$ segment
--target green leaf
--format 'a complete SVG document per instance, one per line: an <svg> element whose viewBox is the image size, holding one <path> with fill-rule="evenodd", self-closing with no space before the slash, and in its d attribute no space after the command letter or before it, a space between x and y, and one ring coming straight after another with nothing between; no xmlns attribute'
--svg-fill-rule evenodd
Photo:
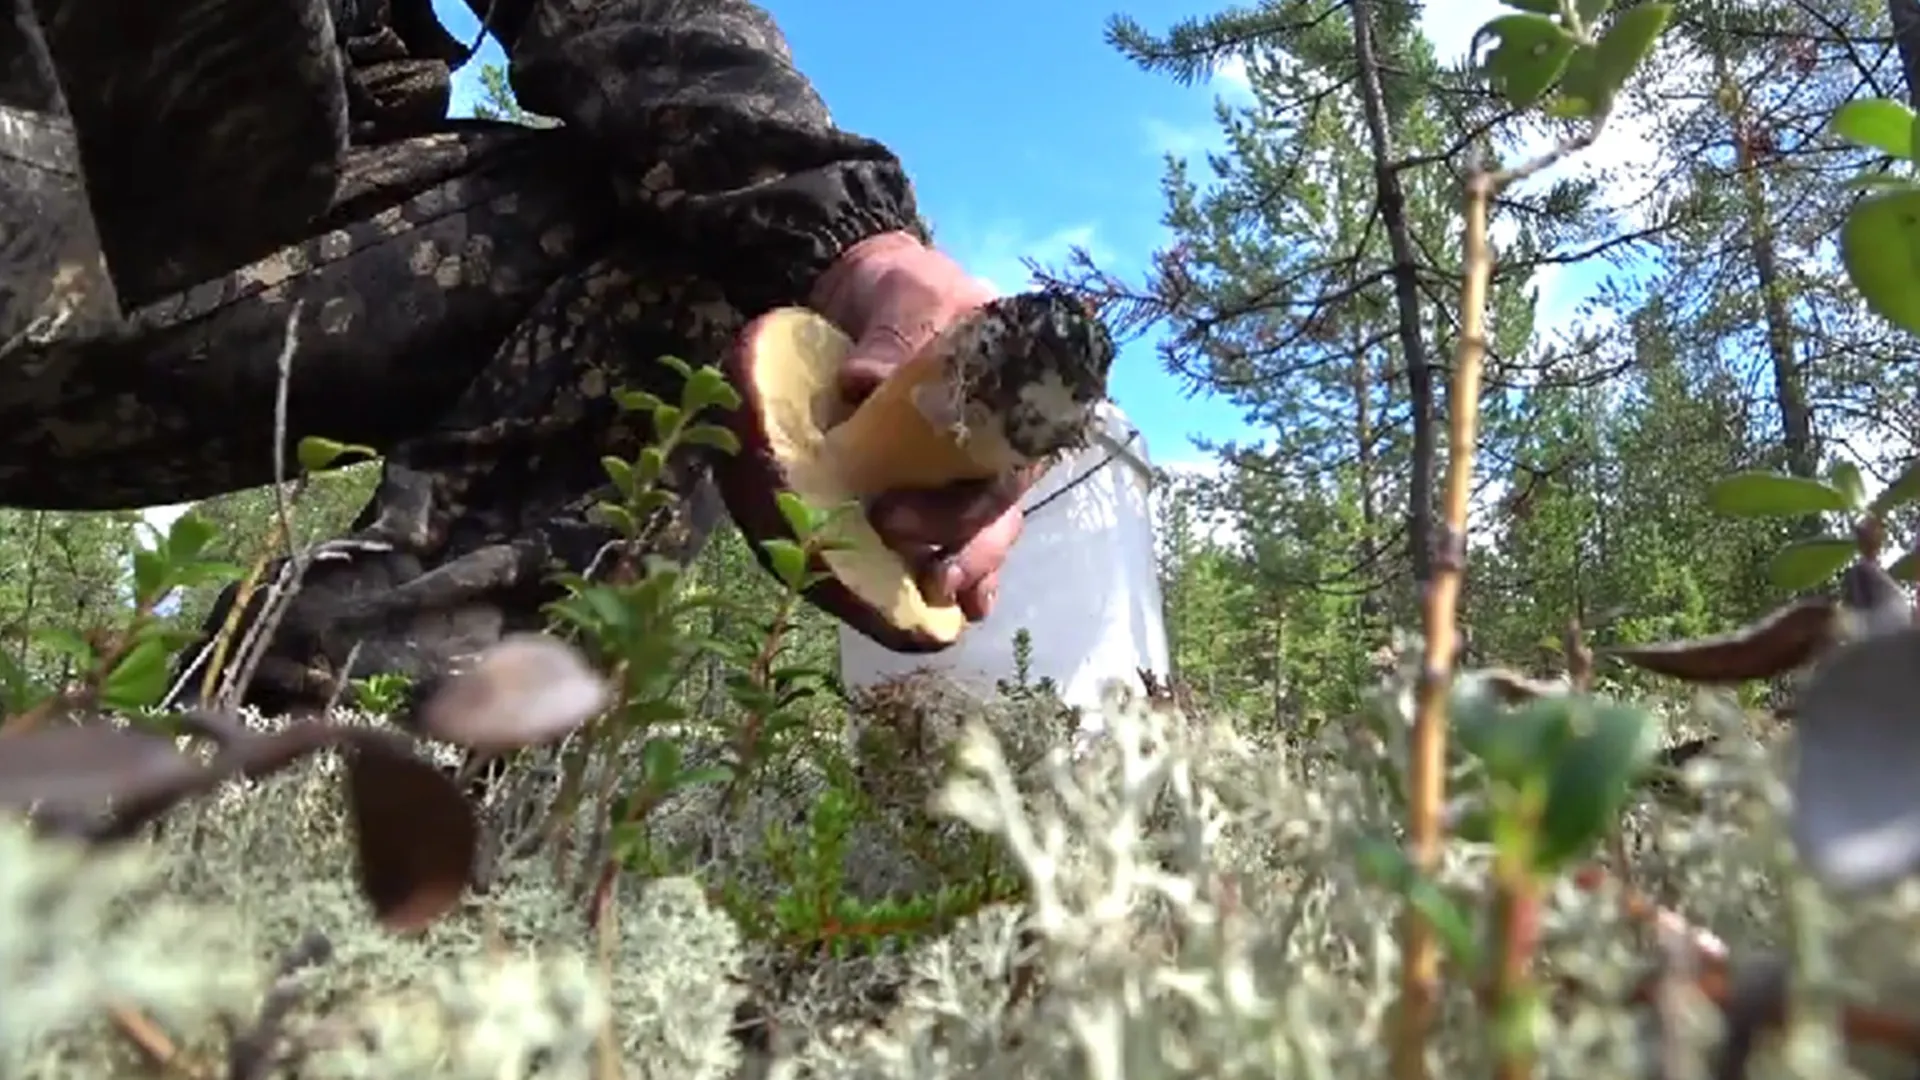
<svg viewBox="0 0 1920 1080"><path fill-rule="evenodd" d="M1541 99L1561 76L1577 44L1576 40L1561 26L1537 15L1516 14L1497 18L1486 24L1485 31L1499 36L1499 43L1486 58L1485 68L1492 81L1516 108L1528 108Z"/></svg>
<svg viewBox="0 0 1920 1080"><path fill-rule="evenodd" d="M807 568L808 558L805 549L793 541L775 538L762 541L762 547L777 578L790 589L798 589Z"/></svg>
<svg viewBox="0 0 1920 1080"><path fill-rule="evenodd" d="M1910 582L1920 582L1920 549L1905 553L1887 568L1887 572L1896 580Z"/></svg>
<svg viewBox="0 0 1920 1080"><path fill-rule="evenodd" d="M1547 16L1557 16L1560 11L1559 0L1501 0L1502 5L1520 10Z"/></svg>
<svg viewBox="0 0 1920 1080"><path fill-rule="evenodd" d="M1672 5L1661 3L1641 4L1619 13L1606 33L1597 43L1593 59L1594 88L1599 94L1595 101L1603 107L1608 106L1652 51L1672 15Z"/></svg>
<svg viewBox="0 0 1920 1080"><path fill-rule="evenodd" d="M779 510L794 535L803 542L810 540L819 527L822 517L799 496L791 491L784 491L777 494L776 501Z"/></svg>
<svg viewBox="0 0 1920 1080"><path fill-rule="evenodd" d="M177 568L199 556L206 546L217 534L217 527L196 512L189 511L176 518L170 527L166 545L169 562Z"/></svg>
<svg viewBox="0 0 1920 1080"><path fill-rule="evenodd" d="M1861 198L1850 211L1841 226L1840 249L1848 275L1872 311L1910 333L1920 333L1920 190L1885 192Z"/></svg>
<svg viewBox="0 0 1920 1080"><path fill-rule="evenodd" d="M626 388L619 388L611 392L617 406L624 412L645 412L651 414L665 403L658 396L645 391Z"/></svg>
<svg viewBox="0 0 1920 1080"><path fill-rule="evenodd" d="M1920 497L1920 461L1916 461L1904 470L1873 499L1868 508L1869 513L1881 516Z"/></svg>
<svg viewBox="0 0 1920 1080"><path fill-rule="evenodd" d="M739 407L741 400L737 392L721 372L711 367L704 367L693 372L688 379L682 395L682 406L689 415L695 415L713 406L730 411Z"/></svg>
<svg viewBox="0 0 1920 1080"><path fill-rule="evenodd" d="M1476 704L1456 697L1458 711L1453 718L1462 748L1482 763L1491 778L1509 785L1522 786L1548 772L1568 734L1568 701L1564 698L1542 698L1511 708L1501 708L1488 693Z"/></svg>
<svg viewBox="0 0 1920 1080"><path fill-rule="evenodd" d="M1867 99L1848 102L1835 112L1829 124L1830 130L1842 138L1862 148L1877 150L1895 158L1912 160L1914 152L1913 135L1916 114L1906 104L1889 99Z"/></svg>
<svg viewBox="0 0 1920 1080"><path fill-rule="evenodd" d="M681 773L677 780L676 789L683 790L698 786L704 786L724 783L731 780L733 774L731 769L725 766L718 765L688 770Z"/></svg>
<svg viewBox="0 0 1920 1080"><path fill-rule="evenodd" d="M1847 500L1840 491L1821 481L1768 472L1742 472L1717 482L1709 493L1709 504L1716 513L1738 517L1793 517L1822 512L1839 512L1847 509Z"/></svg>
<svg viewBox="0 0 1920 1080"><path fill-rule="evenodd" d="M1550 874L1584 853L1615 826L1637 779L1659 752L1659 727L1650 714L1633 706L1590 699L1570 699L1563 703L1569 710L1570 738L1562 745L1548 783L1535 849L1535 870Z"/></svg>
<svg viewBox="0 0 1920 1080"><path fill-rule="evenodd" d="M78 632L62 627L50 627L37 630L32 635L33 641L48 650L71 660L79 667L91 667L96 660L96 654L92 645Z"/></svg>
<svg viewBox="0 0 1920 1080"><path fill-rule="evenodd" d="M635 478L632 464L625 459L612 455L602 456L601 462L603 469L621 495L628 500L632 499L635 491Z"/></svg>
<svg viewBox="0 0 1920 1080"><path fill-rule="evenodd" d="M1639 5L1620 14L1608 32L1596 44L1579 46L1567 63L1559 88L1559 97L1549 107L1549 112L1562 119L1594 118L1609 110L1617 94L1651 49L1671 15L1671 6L1659 4Z"/></svg>
<svg viewBox="0 0 1920 1080"><path fill-rule="evenodd" d="M246 568L234 563L214 560L197 560L174 568L174 579L180 586L193 587L210 584L224 584L241 579L246 573Z"/></svg>
<svg viewBox="0 0 1920 1080"><path fill-rule="evenodd" d="M1769 562L1768 571L1770 580L1780 589L1796 592L1812 588L1831 578L1859 554L1858 545L1850 539L1821 537L1793 542L1780 549Z"/></svg>
<svg viewBox="0 0 1920 1080"><path fill-rule="evenodd" d="M591 519L617 531L624 537L633 538L639 534L639 525L626 507L611 503L598 503L591 508L589 515Z"/></svg>
<svg viewBox="0 0 1920 1080"><path fill-rule="evenodd" d="M648 446L641 450L635 461L636 482L638 486L650 487L657 483L664 472L666 461L664 452L658 446Z"/></svg>
<svg viewBox="0 0 1920 1080"><path fill-rule="evenodd" d="M168 585L170 567L160 551L153 549L141 549L133 553L134 582L136 599L141 602L150 603L158 599Z"/></svg>
<svg viewBox="0 0 1920 1080"><path fill-rule="evenodd" d="M653 412L656 435L663 441L678 436L680 428L686 417L685 412L676 406L663 404Z"/></svg>
<svg viewBox="0 0 1920 1080"><path fill-rule="evenodd" d="M1867 502L1863 477L1858 467L1849 461L1840 461L1835 463L1830 473L1829 481L1847 500L1848 509L1857 511L1865 508Z"/></svg>
<svg viewBox="0 0 1920 1080"><path fill-rule="evenodd" d="M692 368L688 363L679 357L668 354L663 354L657 357L657 362L671 369L684 380L692 377Z"/></svg>
<svg viewBox="0 0 1920 1080"><path fill-rule="evenodd" d="M685 443L711 447L731 456L739 453L740 443L732 431L726 428L709 424L699 424L691 427L682 434L681 439Z"/></svg>
<svg viewBox="0 0 1920 1080"><path fill-rule="evenodd" d="M1613 0L1577 0L1575 8L1584 26L1590 28L1594 26L1613 9Z"/></svg>
<svg viewBox="0 0 1920 1080"><path fill-rule="evenodd" d="M359 456L371 459L377 457L377 453L370 448L354 444L347 444L316 436L309 436L300 440L297 449L297 460L302 471L310 473L322 471L336 464L343 456Z"/></svg>
<svg viewBox="0 0 1920 1080"><path fill-rule="evenodd" d="M1400 847L1377 837L1361 837L1354 853L1356 868L1362 876L1398 894L1425 917L1456 962L1469 972L1477 971L1481 965L1480 949L1469 921L1459 906L1434 883L1420 874Z"/></svg>
<svg viewBox="0 0 1920 1080"><path fill-rule="evenodd" d="M677 739L662 737L647 739L641 751L642 774L649 786L657 792L664 792L673 782L681 771L682 757L682 747Z"/></svg>
<svg viewBox="0 0 1920 1080"><path fill-rule="evenodd" d="M168 664L170 653L164 642L158 639L147 639L136 644L105 679L101 687L101 702L111 708L127 711L154 706L164 695L168 685Z"/></svg>

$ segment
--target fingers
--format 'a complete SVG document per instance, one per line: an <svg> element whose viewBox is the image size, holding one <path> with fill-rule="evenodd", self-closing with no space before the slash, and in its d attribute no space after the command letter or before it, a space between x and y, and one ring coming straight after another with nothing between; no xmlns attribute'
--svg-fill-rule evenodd
<svg viewBox="0 0 1920 1080"><path fill-rule="evenodd" d="M876 531L902 552L907 545L952 549L960 547L1015 506L1028 486L1024 476L1013 476L994 481L969 481L934 490L892 492L873 499L867 513Z"/></svg>
<svg viewBox="0 0 1920 1080"><path fill-rule="evenodd" d="M928 600L934 603L958 603L971 621L986 618L997 598L999 571L1007 555L1023 529L1023 514L1015 505L976 534L954 554L927 564L922 574L921 587Z"/></svg>

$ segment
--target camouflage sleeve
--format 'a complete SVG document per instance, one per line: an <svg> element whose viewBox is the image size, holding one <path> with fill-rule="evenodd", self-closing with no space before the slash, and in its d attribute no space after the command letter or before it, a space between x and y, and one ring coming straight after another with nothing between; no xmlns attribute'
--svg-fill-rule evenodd
<svg viewBox="0 0 1920 1080"><path fill-rule="evenodd" d="M903 229L924 235L911 186L897 157L876 141L838 130L810 82L797 70L784 37L765 10L747 0L534 0L519 25L495 25L511 52L511 83L522 106L580 130L632 169L623 192L740 305L751 312L803 300L815 279L852 243L881 232Z"/></svg>

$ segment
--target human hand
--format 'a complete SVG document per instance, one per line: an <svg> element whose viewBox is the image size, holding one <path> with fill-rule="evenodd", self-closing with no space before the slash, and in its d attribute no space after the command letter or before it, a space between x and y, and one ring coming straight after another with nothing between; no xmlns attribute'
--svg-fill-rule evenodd
<svg viewBox="0 0 1920 1080"><path fill-rule="evenodd" d="M902 231L874 236L850 248L816 285L809 304L855 339L855 346L842 369L841 388L851 404L861 402L893 371L959 318L991 301L995 295L948 257ZM873 500L866 511L878 535L919 570L922 593L936 603L957 603L973 622L985 618L996 600L1000 568L1024 525L1019 500L1043 472L1036 466L1004 480L960 483L941 490L889 493Z"/></svg>

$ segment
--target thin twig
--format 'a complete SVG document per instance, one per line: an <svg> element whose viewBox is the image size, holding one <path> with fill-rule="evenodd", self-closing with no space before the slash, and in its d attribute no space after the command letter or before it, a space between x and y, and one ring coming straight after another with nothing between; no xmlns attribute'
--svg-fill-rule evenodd
<svg viewBox="0 0 1920 1080"><path fill-rule="evenodd" d="M178 1049L170 1037L142 1013L126 1007L115 1006L108 1009L108 1017L113 1026L130 1041L154 1070L177 1075L194 1076L199 1074L181 1061Z"/></svg>
<svg viewBox="0 0 1920 1080"><path fill-rule="evenodd" d="M617 895L618 879L609 879L596 898L592 920L595 925L601 978L611 987L618 938ZM598 1041L598 1059L594 1080L621 1080L623 1072L617 1026L617 1013L610 1012L600 1031Z"/></svg>
<svg viewBox="0 0 1920 1080"><path fill-rule="evenodd" d="M1463 576L1484 342L1486 295L1494 261L1488 239L1488 205L1498 189L1495 175L1477 171L1467 182L1464 273L1461 327L1457 342L1450 399L1449 454L1445 511L1445 544L1425 592L1423 662L1418 684L1409 781L1411 861L1419 874L1431 874L1439 859L1445 798L1446 707L1457 651L1457 606ZM1425 1080L1425 1034L1431 1026L1437 992L1438 955L1431 927L1410 903L1403 912L1401 989L1394 1073L1402 1080Z"/></svg>
<svg viewBox="0 0 1920 1080"><path fill-rule="evenodd" d="M293 531L290 508L284 489L286 473L285 444L287 435L292 363L298 340L298 322L303 302L296 301L287 318L283 344L277 358L277 378L274 419L274 441L272 453L276 510L286 556L290 559L295 557Z"/></svg>

